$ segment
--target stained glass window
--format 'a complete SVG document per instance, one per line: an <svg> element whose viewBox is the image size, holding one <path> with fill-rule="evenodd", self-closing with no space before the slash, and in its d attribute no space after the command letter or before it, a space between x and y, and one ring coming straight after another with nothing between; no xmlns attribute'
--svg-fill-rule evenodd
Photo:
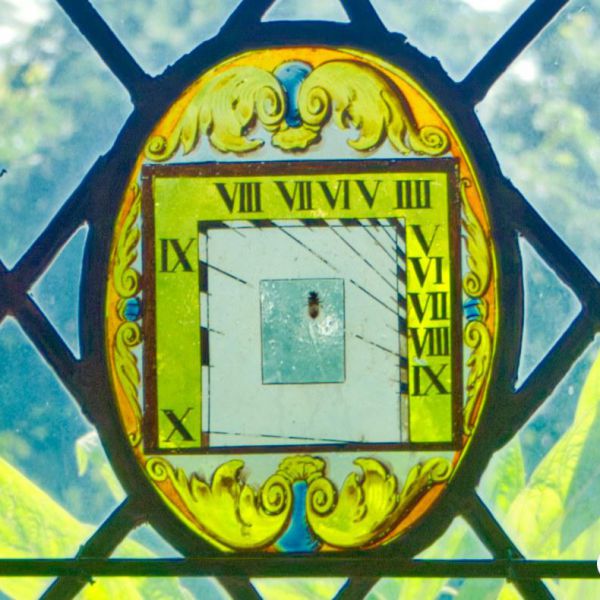
<svg viewBox="0 0 600 600"><path fill-rule="evenodd" d="M596 171L597 3L578 1L334 1L150 2L0 0L7 21L0 28L0 207L1 458L0 594L10 598L122 597L215 598L376 598L591 597L597 592L596 438L598 294Z"/></svg>

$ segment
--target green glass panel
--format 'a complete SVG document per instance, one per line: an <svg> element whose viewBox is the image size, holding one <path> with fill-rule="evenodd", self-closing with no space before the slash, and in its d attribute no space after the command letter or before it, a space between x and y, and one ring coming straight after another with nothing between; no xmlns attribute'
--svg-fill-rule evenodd
<svg viewBox="0 0 600 600"><path fill-rule="evenodd" d="M452 440L452 404L450 398L440 397L428 397L425 396L411 399L409 410L411 441L416 442L446 442Z"/></svg>
<svg viewBox="0 0 600 600"><path fill-rule="evenodd" d="M285 599L294 600L308 599L313 600L332 600L344 583L344 579L310 578L294 578L268 579L264 579L253 579L252 582L263 600L281 600Z"/></svg>
<svg viewBox="0 0 600 600"><path fill-rule="evenodd" d="M454 597L462 597L462 590L467 581L460 579L438 578L410 578L400 579L384 578L379 581L366 596L366 600L393 600L397 599L420 600L430 599L441 600L449 600ZM420 559L428 559L449 560L457 558L466 559L490 559L491 556L474 532L462 518L458 517L452 523L448 529L433 545L416 557ZM502 581L491 580L494 585ZM479 598L486 598L485 594Z"/></svg>
<svg viewBox="0 0 600 600"><path fill-rule="evenodd" d="M526 426L522 434L496 455L482 478L480 494L521 551L531 559L561 559L596 560L598 555L597 541L600 530L600 507L596 500L600 492L598 473L599 419L600 362L599 357L600 342L596 342L577 362L546 403ZM562 419L557 418L564 406L566 410Z"/></svg>

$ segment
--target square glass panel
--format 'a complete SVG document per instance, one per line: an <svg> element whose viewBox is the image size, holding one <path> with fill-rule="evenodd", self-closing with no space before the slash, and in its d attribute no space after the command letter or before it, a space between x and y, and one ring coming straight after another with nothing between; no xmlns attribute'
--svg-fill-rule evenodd
<svg viewBox="0 0 600 600"><path fill-rule="evenodd" d="M267 384L342 383L345 377L344 304L344 279L291 279L287 280L266 280L260 282L261 328L262 338L262 383Z"/></svg>
<svg viewBox="0 0 600 600"><path fill-rule="evenodd" d="M461 253L456 230L458 203L453 193L454 161L444 159L427 161L332 161L317 168L313 162L265 165L187 164L145 167L143 178L143 217L144 263L150 272L144 302L145 352L144 356L146 444L159 452L275 451L279 448L355 447L373 445L393 449L428 444L453 448L461 401L459 337L460 287L450 259Z"/></svg>

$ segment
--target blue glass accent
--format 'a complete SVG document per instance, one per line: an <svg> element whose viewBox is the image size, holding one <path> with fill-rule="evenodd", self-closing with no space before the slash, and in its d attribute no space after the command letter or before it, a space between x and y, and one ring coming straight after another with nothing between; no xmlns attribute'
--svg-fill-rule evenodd
<svg viewBox="0 0 600 600"><path fill-rule="evenodd" d="M262 333L262 378L264 384L342 383L345 379L344 284L343 279L314 279L265 280L260 282L261 327Z"/></svg>
<svg viewBox="0 0 600 600"><path fill-rule="evenodd" d="M141 316L141 303L139 299L134 297L127 300L125 308L124 313L125 318L129 321L137 321Z"/></svg>
<svg viewBox="0 0 600 600"><path fill-rule="evenodd" d="M291 520L285 532L276 544L277 548L283 552L313 552L318 549L319 543L310 530L306 518L306 507L307 483L303 481L293 483L292 489L294 497Z"/></svg>
<svg viewBox="0 0 600 600"><path fill-rule="evenodd" d="M311 71L312 67L308 64L300 61L289 61L281 64L274 73L275 76L281 84L286 95L286 101L287 105L285 118L287 124L291 127L299 127L302 123L299 112L298 105L298 100L299 90L302 83Z"/></svg>
<svg viewBox="0 0 600 600"><path fill-rule="evenodd" d="M463 303L463 307L465 316L469 321L477 319L481 316L480 305L480 300L475 298L471 298Z"/></svg>

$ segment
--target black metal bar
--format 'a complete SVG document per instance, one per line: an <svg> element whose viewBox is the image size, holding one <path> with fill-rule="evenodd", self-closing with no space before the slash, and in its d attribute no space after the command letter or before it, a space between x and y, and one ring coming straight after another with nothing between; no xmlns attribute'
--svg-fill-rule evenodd
<svg viewBox="0 0 600 600"><path fill-rule="evenodd" d="M240 4L231 14L224 25L222 30L235 30L247 28L249 26L258 24L263 16L270 7L274 4L275 0L243 0Z"/></svg>
<svg viewBox="0 0 600 600"><path fill-rule="evenodd" d="M95 163L77 188L66 201L41 234L20 259L12 270L13 276L21 282L21 291L26 292L34 282L38 279L67 241L86 220L93 186L96 179L106 167L106 157L101 157Z"/></svg>
<svg viewBox="0 0 600 600"><path fill-rule="evenodd" d="M152 81L151 77L145 73L129 52L88 0L56 0L82 34L96 51L108 67L126 88L129 92L134 104L143 97Z"/></svg>
<svg viewBox="0 0 600 600"><path fill-rule="evenodd" d="M0 324L12 306L15 292L13 280L10 272L1 259L0 262Z"/></svg>
<svg viewBox="0 0 600 600"><path fill-rule="evenodd" d="M369 0L340 0L351 22L356 25L365 26L372 28L377 28L385 31L387 29Z"/></svg>
<svg viewBox="0 0 600 600"><path fill-rule="evenodd" d="M12 312L26 334L44 359L60 379L62 383L77 402L81 410L90 422L97 425L101 417L94 403L96 399L94 392L97 366L88 360L77 360L58 332L30 296L24 293L22 303L16 306Z"/></svg>
<svg viewBox="0 0 600 600"><path fill-rule="evenodd" d="M367 561L365 556L326 556L322 554L315 557L304 555L269 556L267 561L264 555L259 556L156 559L0 559L0 576L104 576L119 577L123 576L164 577L172 576L199 577L214 576L261 577L399 577L505 578L514 581L525 579L600 579L595 560L580 561L558 560L490 559L482 560L428 560L384 557L380 556Z"/></svg>
<svg viewBox="0 0 600 600"><path fill-rule="evenodd" d="M128 498L110 515L88 541L81 548L78 554L78 558L102 557L109 556L135 527L139 526L143 520L138 507ZM77 576L68 576L64 575L55 580L40 598L40 600L64 600L75 597L91 580L91 574L81 573Z"/></svg>
<svg viewBox="0 0 600 600"><path fill-rule="evenodd" d="M371 578L365 577L363 578L354 578L348 579L335 596L333 600L363 600L380 579L378 578Z"/></svg>
<svg viewBox="0 0 600 600"><path fill-rule="evenodd" d="M25 332L62 381L68 387L79 367L79 363L67 345L51 323L37 305L29 296L25 295L22 304L15 309L14 314Z"/></svg>
<svg viewBox="0 0 600 600"><path fill-rule="evenodd" d="M522 559L523 555L514 544L509 537L504 531L486 505L477 494L471 494L461 499L462 515L472 528L480 539L491 552L495 558L506 558L510 557Z"/></svg>
<svg viewBox="0 0 600 600"><path fill-rule="evenodd" d="M261 596L256 590L248 578L221 577L217 579L219 582L234 600L261 600Z"/></svg>
<svg viewBox="0 0 600 600"><path fill-rule="evenodd" d="M239 5L231 15L225 24L223 29L228 30L235 30L240 29L245 30L249 26L258 24L269 8L274 4L274 0L245 0ZM376 11L368 0L339 0L352 23L364 27L368 27L375 30L387 31L384 24L380 18Z"/></svg>
<svg viewBox="0 0 600 600"><path fill-rule="evenodd" d="M536 367L511 400L511 410L507 412L506 421L503 425L503 435L497 442L502 445L516 433L544 401L563 378L572 366L573 362L579 357L593 340L595 332L593 324L583 311L577 317L545 357Z"/></svg>
<svg viewBox="0 0 600 600"><path fill-rule="evenodd" d="M550 22L569 0L535 0L494 45L490 49L459 85L469 102L474 105L481 101L495 82L519 55Z"/></svg>
<svg viewBox="0 0 600 600"><path fill-rule="evenodd" d="M600 327L600 283L575 253L545 221L516 188L510 186L509 193L504 196L509 207L517 228L540 254L565 284L571 288L582 304L593 316Z"/></svg>
<svg viewBox="0 0 600 600"><path fill-rule="evenodd" d="M464 498L462 506L462 514L479 538L490 551L495 558L513 558L524 559L523 555L502 528L483 501L475 493ZM514 584L525 599L538 600L546 599L551 600L553 597L543 582L539 579L529 579L525 580L515 580Z"/></svg>

